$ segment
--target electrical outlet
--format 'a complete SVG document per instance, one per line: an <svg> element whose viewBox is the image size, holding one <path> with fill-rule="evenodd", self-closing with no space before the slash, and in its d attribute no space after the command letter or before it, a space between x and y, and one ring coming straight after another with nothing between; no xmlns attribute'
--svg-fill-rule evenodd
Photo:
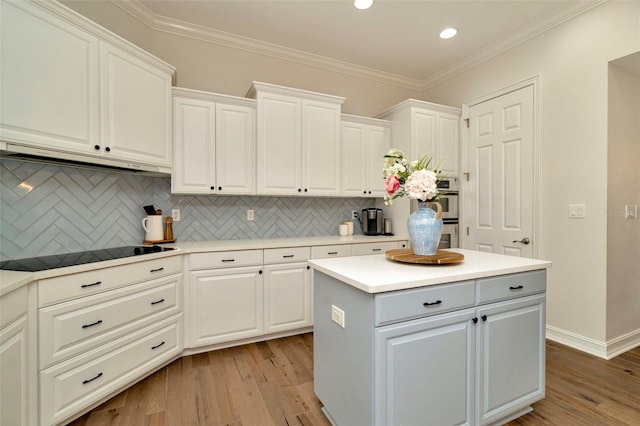
<svg viewBox="0 0 640 426"><path fill-rule="evenodd" d="M351 219L356 219L358 218L357 214L358 216L358 211L356 210L352 210L351 213Z"/></svg>
<svg viewBox="0 0 640 426"><path fill-rule="evenodd" d="M331 316L332 320L343 328L345 328L345 312L339 308L334 305L332 305L331 310Z"/></svg>
<svg viewBox="0 0 640 426"><path fill-rule="evenodd" d="M253 221L254 219L254 210L250 209L248 210L247 211L247 220L249 221Z"/></svg>
<svg viewBox="0 0 640 426"><path fill-rule="evenodd" d="M178 209L172 209L171 215L174 222L177 222L181 220L180 210Z"/></svg>

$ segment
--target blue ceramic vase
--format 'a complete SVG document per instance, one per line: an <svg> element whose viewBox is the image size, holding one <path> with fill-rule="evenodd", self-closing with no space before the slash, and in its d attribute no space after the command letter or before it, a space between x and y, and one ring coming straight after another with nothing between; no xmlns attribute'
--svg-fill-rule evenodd
<svg viewBox="0 0 640 426"><path fill-rule="evenodd" d="M440 239L443 227L443 222L441 216L442 210L440 204L436 202L430 203L420 202L418 210L414 211L410 216L408 220L408 231L412 250L415 255L435 255L438 249ZM432 203L437 209L437 212L427 206Z"/></svg>

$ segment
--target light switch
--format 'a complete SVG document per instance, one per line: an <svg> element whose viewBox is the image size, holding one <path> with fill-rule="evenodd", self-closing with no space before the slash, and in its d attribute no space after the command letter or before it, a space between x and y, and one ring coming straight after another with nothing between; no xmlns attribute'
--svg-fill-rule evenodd
<svg viewBox="0 0 640 426"><path fill-rule="evenodd" d="M569 218L585 218L586 216L586 208L585 204L569 204Z"/></svg>
<svg viewBox="0 0 640 426"><path fill-rule="evenodd" d="M332 321L336 323L342 327L343 328L345 328L345 312L336 306L332 305L331 315Z"/></svg>

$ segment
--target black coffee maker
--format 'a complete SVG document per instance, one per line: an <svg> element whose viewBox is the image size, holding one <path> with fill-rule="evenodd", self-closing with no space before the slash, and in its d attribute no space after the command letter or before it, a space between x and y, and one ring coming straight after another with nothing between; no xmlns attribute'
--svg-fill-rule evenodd
<svg viewBox="0 0 640 426"><path fill-rule="evenodd" d="M368 208L362 210L359 220L362 228L363 234L368 235L379 235L383 234L383 213L382 209L376 208Z"/></svg>

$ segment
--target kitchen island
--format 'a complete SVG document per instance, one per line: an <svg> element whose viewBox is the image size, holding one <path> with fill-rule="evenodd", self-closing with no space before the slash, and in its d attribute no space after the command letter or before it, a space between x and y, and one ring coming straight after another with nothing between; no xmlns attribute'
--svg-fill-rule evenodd
<svg viewBox="0 0 640 426"><path fill-rule="evenodd" d="M551 267L551 262L457 249L466 258L459 264L430 266L398 263L387 259L384 255L312 260L314 293L314 389L332 423L338 425L461 425L500 424L531 411L530 404L544 397L544 362L546 268Z"/></svg>

